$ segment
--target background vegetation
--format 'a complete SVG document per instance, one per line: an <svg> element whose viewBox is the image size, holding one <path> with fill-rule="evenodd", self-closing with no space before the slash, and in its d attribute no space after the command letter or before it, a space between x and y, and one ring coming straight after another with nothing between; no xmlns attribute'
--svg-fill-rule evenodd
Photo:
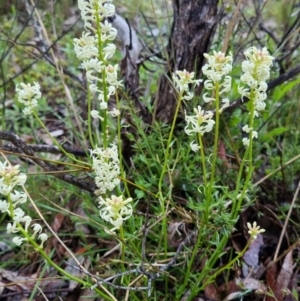
<svg viewBox="0 0 300 301"><path fill-rule="evenodd" d="M168 160L168 173L164 176L161 190L166 197L164 211L158 196L158 178L162 170L171 123L155 119L155 99L161 77L170 73L170 63L167 48L172 30L173 12L171 1L114 1L118 13L127 19L137 32L143 47L139 69L139 83L138 98L147 112L146 118L141 117L133 97L127 89L120 89L119 94L121 100L124 177L122 187L134 200L134 219L128 219L124 228L125 256L120 256L120 238L104 232L106 225L101 219L94 192L95 186L92 170L66 165L72 162L54 147L53 143L36 119L22 115L22 105L18 103L15 88L21 82L40 82L43 97L39 102L39 117L53 137L69 152L82 161L90 162L87 128L84 122L87 118L87 86L84 73L74 52L73 40L81 35L83 27L76 1L64 0L60 1L37 1L36 5L41 19L32 13L32 3L20 1L0 3L0 117L1 152L13 165L19 164L28 177L26 187L35 204L57 236L50 234L44 250L56 264L73 275L93 284L92 275L105 279L113 275L123 275L111 281L117 288L105 284L106 289L118 300L298 300L299 274L299 202L300 160L299 43L300 3L296 1L221 1L218 5L218 21L207 52L220 51L228 41L228 51L234 55L233 86L229 94L230 105L221 117L214 194L215 208L210 208L209 220L201 238L203 242L198 250L193 250L193 236L202 222L203 196L201 189L203 174L201 159L190 150L190 140L184 132L184 110L191 112L198 104L203 105L202 91L196 89L194 99L183 105L176 123ZM7 216L2 213L0 227L0 254L1 262L0 299L11 300L84 300L115 300L107 294L101 297L93 291L67 279L44 262L31 246L15 247L11 242L12 236L6 233ZM233 221L227 214L244 150L242 143L243 133L241 129L248 119L247 102L242 102L237 92L241 73L240 63L244 59L243 52L251 46L266 47L275 59L271 72L266 109L254 125L260 135L253 148L254 169L253 178L237 221ZM266 230L250 247L247 223L255 221ZM228 235L225 245L206 272L206 262L219 246L218 236ZM203 141L207 157L213 150L213 136L206 135ZM91 274L77 270L70 251ZM31 204L22 209L40 221L40 217ZM118 286L145 287L150 284L152 290L121 290ZM143 271L124 276L122 272L137 268ZM114 61L117 65L123 57L120 50Z"/></svg>

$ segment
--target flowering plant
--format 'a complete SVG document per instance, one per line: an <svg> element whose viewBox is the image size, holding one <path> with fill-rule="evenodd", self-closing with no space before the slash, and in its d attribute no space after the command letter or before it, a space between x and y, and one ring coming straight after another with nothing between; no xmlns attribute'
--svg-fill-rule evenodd
<svg viewBox="0 0 300 301"><path fill-rule="evenodd" d="M0 192L5 198L4 200L0 200L0 211L9 215L13 222L7 224L7 233L18 233L22 232L25 237L21 237L17 236L13 237L12 241L17 245L21 245L23 241L27 240L29 236L28 235L29 227L32 221L31 217L25 214L25 212L17 205L26 203L27 199L27 195L23 192L15 190L16 186L23 186L25 183L27 178L25 174L21 173L20 174L19 165L11 166L7 160L4 163L0 161ZM38 239L41 240L40 248L42 248L44 243L48 237L46 233L41 233L42 228L39 224L35 223L32 227L33 227L33 233L30 239L35 239L35 235L39 233ZM21 224L24 223L24 226Z"/></svg>

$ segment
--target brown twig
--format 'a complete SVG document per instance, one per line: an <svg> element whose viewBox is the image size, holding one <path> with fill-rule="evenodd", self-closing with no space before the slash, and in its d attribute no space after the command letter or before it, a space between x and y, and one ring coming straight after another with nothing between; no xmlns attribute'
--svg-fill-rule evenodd
<svg viewBox="0 0 300 301"><path fill-rule="evenodd" d="M95 185L92 181L86 182L69 174L65 173L61 173L61 171L57 170L55 166L35 156L35 154L32 148L21 140L15 133L10 132L0 131L0 140L10 141L13 145L17 148L18 152L26 154L26 155L31 156L31 160L35 162L38 165L44 170L53 173L53 177L54 176L66 182L92 193L96 189ZM58 172L54 174L53 172Z"/></svg>
<svg viewBox="0 0 300 301"><path fill-rule="evenodd" d="M41 153L39 152L56 154L61 154L61 150L56 146L52 145L32 144L27 144L27 146L31 148L34 152ZM78 156L86 157L87 155L88 154L84 151L76 149L74 149L70 147L64 146L64 150L73 155ZM14 152L14 153L18 152L18 148L12 145L6 145L0 147L0 150L2 150L10 152Z"/></svg>

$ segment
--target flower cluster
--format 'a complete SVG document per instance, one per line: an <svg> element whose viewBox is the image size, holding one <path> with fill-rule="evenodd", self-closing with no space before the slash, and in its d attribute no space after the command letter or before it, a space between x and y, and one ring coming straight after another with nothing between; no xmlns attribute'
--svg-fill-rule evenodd
<svg viewBox="0 0 300 301"><path fill-rule="evenodd" d="M216 90L209 97L207 92L203 96L203 100L207 103L212 101L216 101L216 94L223 104L220 110L221 113L229 104L229 98L221 98L222 94L230 92L231 86L231 78L228 74L232 71L232 56L231 52L228 56L221 52L215 52L214 50L212 55L210 55L205 53L204 56L208 61L202 68L203 74L207 76L207 80L204 81L204 86L206 90Z"/></svg>
<svg viewBox="0 0 300 301"><path fill-rule="evenodd" d="M194 77L194 72L188 72L185 70L182 71L178 70L172 75L173 82L174 84L176 89L182 94L182 98L186 100L188 100L192 99L194 95L193 94L190 90L190 85L195 84L193 85L198 85L203 80L197 80L193 79Z"/></svg>
<svg viewBox="0 0 300 301"><path fill-rule="evenodd" d="M266 48L259 50L255 47L251 47L244 53L247 59L247 60L242 63L242 69L244 73L241 77L241 82L249 87L239 86L238 92L244 97L250 98L250 94L252 93L251 97L253 97L255 110L255 116L258 116L258 112L264 110L265 106L264 100L266 99L267 84L266 81L270 75L270 68L272 64L273 58L269 53Z"/></svg>
<svg viewBox="0 0 300 301"><path fill-rule="evenodd" d="M18 100L19 102L24 104L25 105L25 109L23 109L24 114L27 115L31 115L35 107L37 107L38 103L38 99L40 99L41 98L40 85L37 83L32 84L34 85L21 83L20 85L21 87L20 89L18 84L16 87L16 91L18 96Z"/></svg>
<svg viewBox="0 0 300 301"><path fill-rule="evenodd" d="M105 199L100 196L99 199L100 216L106 221L110 223L115 227L110 230L110 231L114 232L112 231L119 229L122 225L124 220L127 220L132 214L132 206L128 203L132 202L132 198L129 198L125 200L123 200L123 196L118 197L112 194L111 198L107 198Z"/></svg>
<svg viewBox="0 0 300 301"><path fill-rule="evenodd" d="M187 124L185 128L185 131L187 135L191 135L193 133L198 133L202 135L206 132L210 132L214 126L215 122L212 118L213 117L213 113L209 111L205 112L205 111L201 109L201 106L196 107L198 108L194 108L195 115L190 115L192 116L186 115L185 118ZM192 147L193 151L194 147Z"/></svg>
<svg viewBox="0 0 300 301"><path fill-rule="evenodd" d="M91 150L91 154L93 162L93 168L96 174L95 181L96 186L100 189L94 192L98 195L104 194L108 191L112 191L120 182L119 178L120 172L120 164L118 156L118 150L116 145L112 143L111 147L107 147L106 149L98 148Z"/></svg>
<svg viewBox="0 0 300 301"><path fill-rule="evenodd" d="M265 230L264 229L260 229L260 226L257 226L257 223L254 221L252 226L248 221L247 226L249 230L248 233L250 234L252 239L256 239L258 234L265 232Z"/></svg>
<svg viewBox="0 0 300 301"><path fill-rule="evenodd" d="M260 111L264 110L266 105L264 101L267 97L266 90L267 92L267 85L266 81L270 75L270 68L274 59L269 53L266 48L259 50L255 47L251 47L244 53L247 60L242 63L242 69L244 73L241 77L241 82L244 83L244 86L239 86L237 91L241 94L242 98L246 97L250 99L253 104L254 108L254 116L258 117ZM252 133L252 137L255 138L259 135L250 127L246 126L242 129L247 133ZM243 144L247 146L249 145L249 138L243 138Z"/></svg>
<svg viewBox="0 0 300 301"><path fill-rule="evenodd" d="M81 12L81 16L84 21L86 31L82 33L82 37L79 39L74 39L74 47L77 57L83 61L81 66L86 70L86 75L90 90L92 94L97 94L101 110L106 110L109 97L115 93L117 88L122 85L117 76L118 65L111 65L106 61L113 56L117 47L108 41L114 40L117 34L117 30L105 19L112 16L115 14L115 8L111 1L103 0L79 0L78 5ZM100 118L102 121L102 117L93 110L91 114L93 118ZM109 112L112 116L116 116L113 112Z"/></svg>
<svg viewBox="0 0 300 301"><path fill-rule="evenodd" d="M111 95L115 94L118 87L122 85L121 81L118 81L118 65L112 65L108 61L114 54L116 50L116 46L110 42L115 39L117 35L117 31L108 21L115 13L115 8L111 0L79 0L78 3L85 26L85 31L80 39L74 39L75 50L77 57L83 61L81 65L85 70L90 92L98 97L100 111L93 109L90 113L93 118L97 118L104 122L102 132L106 136L106 117L108 113L113 117L120 115L120 111L115 108L108 112L108 101ZM92 159L92 163L95 174L95 183L98 189L95 191L96 195L103 195L112 190L120 183L120 162L118 156L118 152L117 145L113 145L96 148L90 151ZM114 227L112 230L119 229L125 219L129 218L132 214L132 210L131 206L126 204L132 199L124 201L122 196L118 197L114 196L105 200L100 196L100 216L106 221L111 223Z"/></svg>
<svg viewBox="0 0 300 301"><path fill-rule="evenodd" d="M11 166L6 160L3 164L0 160L0 192L5 198L4 200L0 200L0 211L3 213L7 213L11 218L13 222L7 224L7 233L19 233L22 228L27 233L32 220L31 216L25 215L25 213L18 205L27 201L27 196L24 192L20 192L14 188L17 186L24 185L27 178L25 174L21 173L20 174L19 165ZM48 237L46 233L41 233L42 228L38 223L32 225L33 231L31 238L34 239L37 234L39 234L38 239L41 240L41 248ZM21 245L26 238L15 236L12 241L17 245ZM20 225L23 223L24 227Z"/></svg>

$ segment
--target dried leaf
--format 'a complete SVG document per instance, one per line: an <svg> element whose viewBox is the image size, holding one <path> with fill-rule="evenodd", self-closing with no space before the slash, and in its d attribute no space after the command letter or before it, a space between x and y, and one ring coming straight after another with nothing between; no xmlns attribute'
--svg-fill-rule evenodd
<svg viewBox="0 0 300 301"><path fill-rule="evenodd" d="M283 263L282 267L278 275L274 292L275 296L278 301L283 301L284 295L285 295L284 290L288 289L289 284L291 280L293 273L293 268L292 249L286 256Z"/></svg>
<svg viewBox="0 0 300 301"><path fill-rule="evenodd" d="M184 223L182 222L171 222L168 227L168 241L169 245L173 247L177 247L180 243L182 240L182 234L180 230L181 229L184 227Z"/></svg>
<svg viewBox="0 0 300 301"><path fill-rule="evenodd" d="M245 278L247 279L243 279L242 282L243 287L247 290L258 290L264 293L267 292L267 287L262 282L257 280L258 279L250 278Z"/></svg>
<svg viewBox="0 0 300 301"><path fill-rule="evenodd" d="M52 226L52 229L57 233L58 231L61 227L65 217L63 214L59 213L57 213L54 218L54 220L51 226Z"/></svg>
<svg viewBox="0 0 300 301"><path fill-rule="evenodd" d="M266 272L266 283L270 291L274 292L276 284L277 273L277 269L276 264L273 264ZM271 296L268 295L266 299L266 301L275 301L275 299Z"/></svg>
<svg viewBox="0 0 300 301"><path fill-rule="evenodd" d="M260 268L259 261L259 253L261 246L263 246L264 245L263 238L261 234L259 234L256 239L252 241L250 245L248 250L245 253L243 257L244 260L247 265L251 267L254 273ZM249 275L244 275L244 277L247 277Z"/></svg>
<svg viewBox="0 0 300 301"><path fill-rule="evenodd" d="M4 284L3 282L0 285L1 288L3 284L8 290L20 292L25 291L27 292L32 290L35 284L36 276L36 274L35 274L31 276L22 276L18 275L18 272L15 272L3 269L0 269L0 276L2 280L4 280Z"/></svg>
<svg viewBox="0 0 300 301"><path fill-rule="evenodd" d="M225 166L228 166L228 162L227 158L225 145L223 141L221 140L219 141L218 150L218 156L223 162Z"/></svg>
<svg viewBox="0 0 300 301"><path fill-rule="evenodd" d="M217 290L214 284L212 283L211 283L207 285L204 290L205 294L205 295L208 299L215 300L220 300Z"/></svg>

